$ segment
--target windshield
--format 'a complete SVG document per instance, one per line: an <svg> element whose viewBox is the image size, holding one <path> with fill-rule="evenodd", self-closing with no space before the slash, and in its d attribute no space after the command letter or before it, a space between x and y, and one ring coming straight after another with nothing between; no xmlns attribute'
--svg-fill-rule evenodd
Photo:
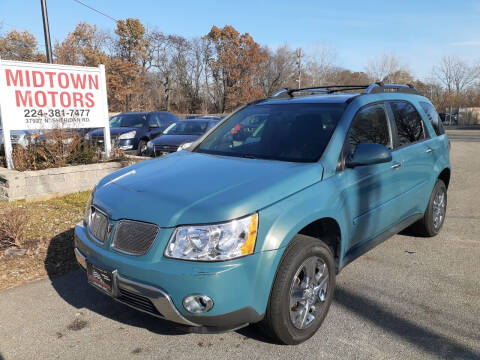
<svg viewBox="0 0 480 360"><path fill-rule="evenodd" d="M270 104L264 105L260 104L249 106L231 116L228 120L218 127L196 148L197 152L230 156L259 158L298 162L314 162L319 159L328 143L337 124L345 108L345 104Z"/></svg>
<svg viewBox="0 0 480 360"><path fill-rule="evenodd" d="M146 127L146 114L120 114L115 116L110 119L110 128L128 127L139 128Z"/></svg>
<svg viewBox="0 0 480 360"><path fill-rule="evenodd" d="M209 127L209 122L207 121L195 120L191 121L187 120L181 120L174 123L167 127L163 133L165 135L203 135Z"/></svg>

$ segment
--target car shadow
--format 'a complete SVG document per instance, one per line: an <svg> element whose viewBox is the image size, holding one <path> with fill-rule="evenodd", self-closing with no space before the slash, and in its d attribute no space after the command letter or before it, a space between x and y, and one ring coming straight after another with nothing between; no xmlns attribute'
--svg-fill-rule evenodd
<svg viewBox="0 0 480 360"><path fill-rule="evenodd" d="M420 325L412 319L403 318L385 309L385 306L380 303L367 298L343 287L338 287L336 291L334 300L336 304L360 317L365 321L370 323L396 337L402 339L402 341L407 342L425 352L427 352L439 358L443 358L480 359L480 351L471 349L455 340L426 327Z"/></svg>
<svg viewBox="0 0 480 360"><path fill-rule="evenodd" d="M67 267L75 263L73 251L73 232L69 230L54 237L51 241L47 254L46 267L52 286L61 298L76 309L85 309L126 325L142 328L161 335L184 335L194 332L199 332L155 317L136 310L115 301L111 298L90 286L87 282L85 271L78 268L58 277L58 266L54 266L55 263L66 264ZM403 318L387 310L383 304L372 300L343 287L337 287L333 303L359 316L364 320L400 339L424 351L439 357L474 359L480 359L480 352L472 349L427 327L422 326L409 319ZM273 343L270 339L263 335L258 325L252 325L235 331L239 334L251 339L266 343ZM69 247L72 251L66 251Z"/></svg>
<svg viewBox="0 0 480 360"><path fill-rule="evenodd" d="M141 312L113 300L113 299L90 286L87 281L85 271L78 269L59 277L50 278L53 287L60 296L69 304L77 309L86 309L103 316L123 324L136 327L144 328L154 333L165 335L178 335L190 333L187 328L183 328L172 323Z"/></svg>
<svg viewBox="0 0 480 360"><path fill-rule="evenodd" d="M85 271L78 266L73 251L74 247L73 242L73 228L55 236L50 241L44 264L52 286L61 298L76 309L86 309L124 324L137 327L142 327L156 333L164 335L177 335L189 333L188 329L133 309L123 304L116 302L111 298L97 290L88 284Z"/></svg>

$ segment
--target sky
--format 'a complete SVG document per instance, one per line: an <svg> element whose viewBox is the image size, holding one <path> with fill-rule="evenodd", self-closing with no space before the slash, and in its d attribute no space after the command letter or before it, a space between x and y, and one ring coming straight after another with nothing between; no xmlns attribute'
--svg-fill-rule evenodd
<svg viewBox="0 0 480 360"><path fill-rule="evenodd" d="M257 0L156 0L80 0L118 20L129 17L138 18L148 29L156 28L164 33L181 35L185 37L200 37L208 33L213 25L221 27L227 24L234 26L241 33L247 32L260 44L275 48L287 43L293 48L302 47L311 56L319 46L326 46L334 49L337 55L337 65L356 71L363 71L368 61L385 53L397 55L414 75L421 79L429 77L433 66L445 55L456 55L471 63L480 61L480 0L382 0L338 0L334 1L314 0L273 1ZM106 30L113 30L116 26L114 21L91 10L72 0L47 0L52 45L56 40L62 40L79 22L84 21ZM40 4L40 0L0 0L0 20L3 32L13 29L28 30L36 36L40 46L44 49L43 29Z"/></svg>

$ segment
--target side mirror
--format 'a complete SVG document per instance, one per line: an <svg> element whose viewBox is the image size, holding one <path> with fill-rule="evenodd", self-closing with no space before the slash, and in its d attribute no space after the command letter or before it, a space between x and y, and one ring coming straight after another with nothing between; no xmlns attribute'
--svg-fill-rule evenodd
<svg viewBox="0 0 480 360"><path fill-rule="evenodd" d="M352 156L347 159L345 164L347 168L352 168L358 166L363 166L376 164L390 162L392 159L391 153L384 145L373 143L361 143L357 145L357 146Z"/></svg>

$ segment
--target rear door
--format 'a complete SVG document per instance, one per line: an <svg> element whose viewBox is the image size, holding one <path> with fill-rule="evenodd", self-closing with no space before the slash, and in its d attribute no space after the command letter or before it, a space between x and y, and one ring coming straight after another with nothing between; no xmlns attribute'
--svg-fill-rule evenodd
<svg viewBox="0 0 480 360"><path fill-rule="evenodd" d="M449 151L449 144L447 136L444 129L443 124L439 115L432 104L428 102L424 101L420 101L419 103L428 120L427 120L431 125L432 130L429 130L432 140L429 145L431 149L430 153L435 162L440 157Z"/></svg>
<svg viewBox="0 0 480 360"><path fill-rule="evenodd" d="M150 139L152 139L161 134L164 128L162 125L163 123L161 113L154 112L147 114L148 124L148 130L147 128L149 140Z"/></svg>
<svg viewBox="0 0 480 360"><path fill-rule="evenodd" d="M414 214L423 213L426 205L430 196L432 180L434 176L434 161L432 157L434 153L434 143L418 110L413 104L407 101L391 101L387 103L390 115L394 121L394 152L402 161L401 181L402 195L402 200L400 208L402 209L402 219Z"/></svg>

